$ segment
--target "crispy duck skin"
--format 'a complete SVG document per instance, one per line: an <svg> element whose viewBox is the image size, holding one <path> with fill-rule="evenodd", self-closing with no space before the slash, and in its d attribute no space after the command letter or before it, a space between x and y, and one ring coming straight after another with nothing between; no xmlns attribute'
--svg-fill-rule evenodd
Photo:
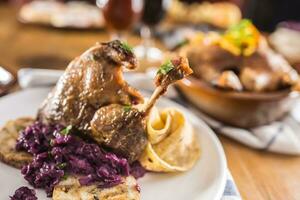
<svg viewBox="0 0 300 200"><path fill-rule="evenodd" d="M105 106L99 109L95 114L91 124L92 129L91 136L98 143L107 147L114 151L114 152L127 158L130 163L138 159L145 148L147 144L148 140L146 132L146 123L143 114L137 109L133 107L127 109L127 106L123 106L119 104L110 104L112 105Z"/></svg>
<svg viewBox="0 0 300 200"><path fill-rule="evenodd" d="M129 162L136 160L140 157L147 144L146 123L146 119L152 108L159 97L166 91L168 86L173 83L184 78L192 73L191 69L186 58L181 57L171 61L173 66L171 70L164 74L158 73L155 79L156 86L157 86L150 99L142 108L130 107L130 108L114 104L109 105L101 108L97 111L91 123L92 129L92 136L97 142L106 146L118 153L128 158Z"/></svg>
<svg viewBox="0 0 300 200"><path fill-rule="evenodd" d="M127 158L131 162L137 160L145 148L148 141L146 131L145 119L156 101L166 90L169 85L193 72L189 67L187 59L183 58L172 60L172 68L165 74L158 74L156 78L157 87L150 100L141 110L131 106L143 103L143 98L136 90L128 85L124 80L122 76L122 67L126 67L132 69L137 66L136 59L133 53L124 44L119 41L113 41L108 43L104 43L96 45L71 62L53 90L43 104L38 113L38 120L47 123L57 123L67 126L71 125L92 138L99 144L106 147Z"/></svg>
<svg viewBox="0 0 300 200"><path fill-rule="evenodd" d="M123 47L121 42L116 40L108 43L97 44L89 49L79 57L73 60L69 65L55 87L44 102L38 112L38 120L39 120L45 123L58 123L66 126L71 125L81 131L90 132L90 123L96 111L103 106L114 103L124 105L128 105L142 103L143 99L139 92L127 84L123 78L122 73L122 66L131 69L137 68L137 61L133 53L127 49Z"/></svg>

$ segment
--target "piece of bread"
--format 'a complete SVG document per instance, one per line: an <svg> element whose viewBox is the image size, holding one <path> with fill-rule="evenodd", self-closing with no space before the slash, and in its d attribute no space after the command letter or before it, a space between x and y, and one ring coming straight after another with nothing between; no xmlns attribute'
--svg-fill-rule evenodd
<svg viewBox="0 0 300 200"><path fill-rule="evenodd" d="M138 186L135 178L131 176L125 177L123 183L113 187L109 188L100 188L95 185L87 186L81 186L77 178L73 176L68 176L65 180L61 181L58 185L55 186L53 193L53 200L111 200L140 200L140 194Z"/></svg>
<svg viewBox="0 0 300 200"><path fill-rule="evenodd" d="M32 161L32 155L26 152L16 151L15 147L16 145L17 140L19 136L19 132L26 127L34 122L35 121L31 118L17 118L19 119L9 121L1 128L0 133L0 161L1 161L12 166L17 168L21 168L24 165Z"/></svg>

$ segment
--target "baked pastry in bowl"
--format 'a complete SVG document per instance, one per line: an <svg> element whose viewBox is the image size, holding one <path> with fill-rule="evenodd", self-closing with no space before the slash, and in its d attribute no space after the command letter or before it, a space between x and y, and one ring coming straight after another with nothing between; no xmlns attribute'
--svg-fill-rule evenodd
<svg viewBox="0 0 300 200"><path fill-rule="evenodd" d="M183 81L182 81L177 84L180 90L185 97L205 113L214 118L220 121L230 125L245 128L249 128L266 124L279 119L287 114L299 98L299 93L295 91L287 90L278 91L274 92L262 93L244 92L224 91L213 87L204 81L191 77Z"/></svg>

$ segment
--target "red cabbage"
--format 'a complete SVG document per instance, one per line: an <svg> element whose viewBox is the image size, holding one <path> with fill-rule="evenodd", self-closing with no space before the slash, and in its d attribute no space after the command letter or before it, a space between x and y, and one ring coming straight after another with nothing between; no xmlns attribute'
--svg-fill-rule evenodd
<svg viewBox="0 0 300 200"><path fill-rule="evenodd" d="M21 171L27 181L36 188L43 188L46 190L48 197L52 196L52 192L56 184L58 184L61 179L70 174L76 175L80 175L80 184L85 185L96 184L100 187L111 187L120 184L122 181L122 177L127 176L130 174L138 178L144 175L145 171L137 161L130 167L127 159L106 151L93 142L85 140L77 136L76 135L76 131L70 129L69 127L65 128L59 125L46 125L36 121L34 124L28 127L23 131L21 133L16 146L16 150L24 150L32 154L34 157L33 161L29 164L24 166Z"/></svg>
<svg viewBox="0 0 300 200"><path fill-rule="evenodd" d="M20 187L20 188L16 190L14 195L9 198L12 200L37 200L37 198L34 190L30 189L27 187Z"/></svg>
<svg viewBox="0 0 300 200"><path fill-rule="evenodd" d="M136 178L137 179L143 177L146 173L146 169L143 167L142 166L140 163L141 162L136 161L132 163L130 167L130 174Z"/></svg>

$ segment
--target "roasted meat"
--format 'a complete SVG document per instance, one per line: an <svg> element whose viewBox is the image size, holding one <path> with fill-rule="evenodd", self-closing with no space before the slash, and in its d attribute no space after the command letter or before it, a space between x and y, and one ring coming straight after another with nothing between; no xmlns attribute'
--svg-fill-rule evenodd
<svg viewBox="0 0 300 200"><path fill-rule="evenodd" d="M220 76L222 72L228 70L232 70L238 66L240 62L240 59L229 52L218 47L213 45L199 45L195 46L193 45L189 45L183 48L180 52L189 58L190 65L193 69L194 73L193 76L204 80L210 82L216 79ZM236 71L240 69L235 69Z"/></svg>
<svg viewBox="0 0 300 200"><path fill-rule="evenodd" d="M189 67L188 62L186 58L179 58L168 62L161 67L157 74L155 82L157 87L149 101L140 108L113 104L100 108L96 113L91 123L92 131L92 136L97 142L106 146L112 149L116 152L128 158L129 162L131 162L139 158L145 148L147 143L146 128L146 118L157 100L166 90L168 86L178 80L182 79L192 73L192 71Z"/></svg>
<svg viewBox="0 0 300 200"><path fill-rule="evenodd" d="M256 52L249 56L237 56L226 50L214 44L206 44L204 43L195 45L191 44L181 49L181 55L187 56L194 71L194 76L220 88L231 90L241 91L241 89L248 91L260 92L269 91L273 91L292 86L298 81L299 77L296 71L288 64L284 58L273 51L265 42L263 38L260 41L260 45ZM227 81L219 81L224 80L224 72L231 71L240 81L235 81L228 87ZM242 89L240 84L240 82L242 85Z"/></svg>
<svg viewBox="0 0 300 200"><path fill-rule="evenodd" d="M146 134L145 119L158 97L165 92L168 85L189 75L192 71L189 67L187 59L183 58L175 59L164 64L160 70L156 78L157 88L150 100L142 109L137 109L134 105L143 104L143 98L136 90L128 85L124 80L122 76L122 67L133 69L138 65L135 57L130 48L125 44L119 41L113 41L108 43L98 44L88 50L79 57L71 62L53 90L49 95L42 105L38 113L38 120L48 124L54 123L72 127L80 131L95 140L99 144L107 147L127 158L131 162L138 159L146 146L148 140Z"/></svg>
<svg viewBox="0 0 300 200"><path fill-rule="evenodd" d="M225 89L231 90L242 91L243 87L240 81L238 76L232 71L228 70L224 71L212 82L216 87L219 87Z"/></svg>
<svg viewBox="0 0 300 200"><path fill-rule="evenodd" d="M98 109L104 106L114 103L124 105L128 105L142 103L143 99L139 92L127 84L124 80L122 74L122 66L131 69L137 68L137 61L134 55L126 45L119 41L111 41L113 42L97 44L88 50L79 57L73 60L69 65L53 90L44 102L38 112L38 120L47 123L57 123L66 126L71 125L81 131L90 132L90 122Z"/></svg>
<svg viewBox="0 0 300 200"><path fill-rule="evenodd" d="M145 128L144 116L135 108L118 104L110 104L112 105L105 106L99 109L95 114L93 119L91 123L92 130L91 135L97 142L110 148L116 152L124 156L131 162L138 159L141 154L146 146L148 141Z"/></svg>

